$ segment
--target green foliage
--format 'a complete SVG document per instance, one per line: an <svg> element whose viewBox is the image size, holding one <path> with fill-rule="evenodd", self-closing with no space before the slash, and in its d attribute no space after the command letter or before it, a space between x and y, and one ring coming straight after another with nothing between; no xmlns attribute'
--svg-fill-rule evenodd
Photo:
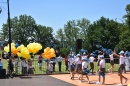
<svg viewBox="0 0 130 86"><path fill-rule="evenodd" d="M63 57L69 54L70 50L69 48L62 48L61 47L60 52Z"/></svg>
<svg viewBox="0 0 130 86"><path fill-rule="evenodd" d="M126 21L125 24L123 24L121 31L121 33L119 37L120 37L120 41L119 42L118 47L123 50L129 50L130 52L130 5L129 3L126 7L126 11L127 15L126 13L123 17L125 20Z"/></svg>
<svg viewBox="0 0 130 86"><path fill-rule="evenodd" d="M36 24L34 19L30 16L24 15L20 15L19 17L15 17L11 19L11 34L12 42L18 42L20 44L24 44L25 46L30 43L33 42L37 42L42 44L43 48L47 47L47 45L48 47L52 38L53 40L53 34L52 36L53 29L51 27L41 26L43 25L38 25ZM8 23L4 24L3 24L2 30L1 33L0 38L4 38L1 40L6 41L8 41Z"/></svg>

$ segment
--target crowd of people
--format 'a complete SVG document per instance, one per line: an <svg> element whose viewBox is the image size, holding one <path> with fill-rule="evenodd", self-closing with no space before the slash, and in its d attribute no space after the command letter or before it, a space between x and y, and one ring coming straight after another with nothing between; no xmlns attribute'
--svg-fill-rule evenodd
<svg viewBox="0 0 130 86"><path fill-rule="evenodd" d="M61 72L62 72L62 65L63 59L64 59L66 67L66 71L69 71L70 73L70 77L73 81L74 80L76 75L78 76L78 81L81 82L82 82L83 78L83 75L85 75L88 81L89 84L92 81L88 78L92 76L87 75L90 73L93 75L98 74L99 78L97 83L106 84L105 83L105 78L106 68L105 53L101 51L98 51L98 55L96 56L92 53L84 52L77 54L73 52L70 52L70 54L65 56L64 58L60 55L56 57L52 58L49 60L44 60L47 64L48 70L49 68L51 72L55 72L55 66L57 62L58 64L58 71ZM108 69L107 70L108 72L113 73L114 65L114 56L118 57L119 59L119 65L118 74L120 78L120 85L124 84L122 83L123 79L125 79L125 84L128 80L128 78L124 77L122 73L123 73L123 71L127 72L126 71L125 67L128 62L129 64L129 70L130 68L130 57L127 63L124 63L127 61L124 59L128 59L129 55L126 54L127 50L126 52L122 51L118 54L114 51L113 51L109 53L110 63L111 67ZM7 54L3 54L3 52L0 58L0 69L3 69L2 58L7 59L8 68L7 66L8 75L9 74L11 74L14 70L13 70L15 66L15 72L15 73L19 73L18 72L19 57L16 55L11 55L11 59L8 58L8 52ZM19 58L21 59L20 64L20 68L22 75L26 75L30 74L30 75L34 74L35 69L33 65L33 60L31 59L35 57L33 55L32 58L31 58L27 60L23 58ZM40 55L38 55L38 62L39 70L43 71L42 70L43 62L43 57ZM94 67L96 66L99 68L95 71L94 72ZM96 60L97 65L94 65L94 63ZM101 75L102 77L102 83L101 82ZM90 65L90 69L89 67L88 65ZM11 64L13 65L10 65Z"/></svg>
<svg viewBox="0 0 130 86"><path fill-rule="evenodd" d="M7 66L6 71L7 69L7 75L10 74L12 75L12 73L17 75L17 73L18 75L20 70L21 72L21 74L24 75L33 75L35 70L33 63L34 65L36 62L36 60L40 71L43 71L43 64L44 60L47 64L46 66L49 70L50 69L51 72L55 72L55 66L57 62L58 64L58 68L59 72L62 72L62 68L61 64L62 65L63 58L60 54L58 57L51 58L50 60L46 59L43 58L41 54L39 54L39 55L35 57L35 58L34 60L34 55L30 55L32 56L28 59L22 58L23 57L18 57L18 55L11 54L11 58L9 57L9 53L6 53L2 52L0 59L0 69L3 69L3 65L5 64L2 63L2 59L5 59L7 62ZM35 63L34 62L35 59ZM45 68L44 70L46 70Z"/></svg>
<svg viewBox="0 0 130 86"><path fill-rule="evenodd" d="M92 73L92 75L98 75L99 78L98 79L96 83L101 84L105 84L106 67L105 54L105 53L101 51L98 51L98 55L95 57L96 56L92 53L90 54L86 52L85 52L78 54L73 53L75 52L69 52L71 53L67 56L65 56L66 71L68 68L70 72L70 79L74 80L75 76L77 75L79 83L80 81L81 83L83 79L83 75L85 75L88 81L89 84L92 81L88 78L90 77L92 77L87 74ZM128 55L126 54L127 50L126 52L122 51L121 50L119 54L118 54L114 51L113 51L109 53L110 63L111 67L108 69L107 70L108 72L113 73L114 63L114 56L119 58L119 62L118 75L120 78L120 84L118 85L122 86L123 82L123 78L124 79L126 84L128 80L128 78L124 76L123 75L123 71L125 71L126 73L125 66L126 66L125 61L126 58L129 58L129 68L130 68L130 59ZM94 63L96 61L97 61L96 63L98 64L96 65L95 66L99 67L98 68L96 72L95 70L96 73L94 74ZM101 75L102 77L102 83L101 80ZM90 69L89 67L88 65L90 65Z"/></svg>

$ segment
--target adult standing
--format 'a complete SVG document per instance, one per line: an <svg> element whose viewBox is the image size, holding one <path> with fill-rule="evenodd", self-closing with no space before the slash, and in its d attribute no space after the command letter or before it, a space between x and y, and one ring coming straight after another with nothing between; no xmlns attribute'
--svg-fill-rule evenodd
<svg viewBox="0 0 130 86"><path fill-rule="evenodd" d="M63 59L61 55L60 54L58 58L57 56L57 60L59 68L59 72L61 72L61 68L62 62Z"/></svg>
<svg viewBox="0 0 130 86"><path fill-rule="evenodd" d="M39 55L38 56L38 65L40 70L42 71L42 63L43 63L41 54Z"/></svg>
<svg viewBox="0 0 130 86"><path fill-rule="evenodd" d="M66 70L67 72L68 68L68 56L66 55L64 59L65 60Z"/></svg>
<svg viewBox="0 0 130 86"><path fill-rule="evenodd" d="M0 56L0 69L3 69L2 58Z"/></svg>
<svg viewBox="0 0 130 86"><path fill-rule="evenodd" d="M0 53L0 69L3 69L2 59L2 55Z"/></svg>
<svg viewBox="0 0 130 86"><path fill-rule="evenodd" d="M120 66L118 70L118 74L120 78L120 84L118 85L122 85L123 83L122 84L123 77L125 79L125 83L127 83L128 79L127 77L126 79L126 77L122 75L122 73L125 68L124 63L125 62L124 59L125 61L124 55L124 51L120 51L119 55L114 52L112 53L115 55L119 58L119 64Z"/></svg>

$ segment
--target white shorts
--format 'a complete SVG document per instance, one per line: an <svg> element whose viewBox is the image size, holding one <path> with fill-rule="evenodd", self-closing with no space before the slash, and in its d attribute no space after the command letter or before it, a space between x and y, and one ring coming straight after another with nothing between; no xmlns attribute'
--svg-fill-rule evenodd
<svg viewBox="0 0 130 86"><path fill-rule="evenodd" d="M38 63L39 67L42 67L42 63Z"/></svg>

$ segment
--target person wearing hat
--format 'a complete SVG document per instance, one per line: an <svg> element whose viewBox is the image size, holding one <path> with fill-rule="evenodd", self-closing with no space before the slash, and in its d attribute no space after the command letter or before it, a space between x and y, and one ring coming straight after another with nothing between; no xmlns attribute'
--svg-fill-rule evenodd
<svg viewBox="0 0 130 86"><path fill-rule="evenodd" d="M104 56L103 52L99 51L98 52L98 57L97 66L100 66L100 61L101 59L99 58L103 56L104 58ZM96 73L98 74L99 70L99 68L98 68Z"/></svg>
<svg viewBox="0 0 130 86"><path fill-rule="evenodd" d="M82 58L82 59L86 58L85 59L89 57L86 55L86 52L84 52Z"/></svg>
<svg viewBox="0 0 130 86"><path fill-rule="evenodd" d="M94 69L94 59L95 61L94 54L92 52L90 55L89 61L90 59L90 70L92 70L92 75L94 75L93 71Z"/></svg>
<svg viewBox="0 0 130 86"><path fill-rule="evenodd" d="M100 56L99 71L99 82L97 83L100 83L101 79L100 77L102 76L103 78L102 84L105 84L105 69L106 65L105 61L104 56Z"/></svg>
<svg viewBox="0 0 130 86"><path fill-rule="evenodd" d="M111 67L108 69L109 70L107 71L112 73L114 66L114 58L113 53L111 53L109 55L110 59L110 63Z"/></svg>
<svg viewBox="0 0 130 86"><path fill-rule="evenodd" d="M70 78L73 79L74 79L74 72L75 70L73 66L74 60L74 59L70 54L68 57L69 66L70 68L69 67L70 73Z"/></svg>
<svg viewBox="0 0 130 86"><path fill-rule="evenodd" d="M80 54L77 54L77 58L75 59L74 63L76 67L75 68L75 73L79 74L78 75L78 79L80 79L79 76L80 78L80 73L82 69L82 65L81 58Z"/></svg>
<svg viewBox="0 0 130 86"><path fill-rule="evenodd" d="M126 79L126 77L122 75L122 73L125 67L124 64L125 60L124 55L124 51L122 51L124 50L120 51L119 55L114 52L112 53L119 58L119 65L120 65L118 70L118 74L120 78L120 84L118 85L122 85L123 84L122 79L124 78L125 79L125 83L127 83L128 79L127 77Z"/></svg>
<svg viewBox="0 0 130 86"><path fill-rule="evenodd" d="M83 78L83 74L84 76L85 74L88 81L88 85L90 83L89 79L88 74L90 71L88 68L88 61L87 60L89 59L83 58L82 61L82 67L81 80L80 78L79 82L82 82Z"/></svg>

